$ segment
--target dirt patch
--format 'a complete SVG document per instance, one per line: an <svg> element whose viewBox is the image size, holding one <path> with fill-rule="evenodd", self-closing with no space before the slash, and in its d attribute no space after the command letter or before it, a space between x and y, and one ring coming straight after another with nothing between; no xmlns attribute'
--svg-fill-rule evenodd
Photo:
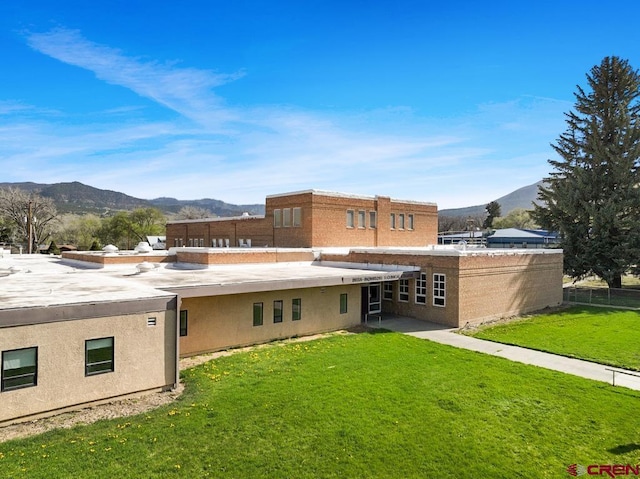
<svg viewBox="0 0 640 479"><path fill-rule="evenodd" d="M34 436L54 429L69 428L82 424L90 424L103 419L115 419L144 413L175 401L183 392L184 386L180 383L177 388L171 391L150 393L130 398L122 399L103 404L89 406L80 410L62 413L52 416L21 423L0 427L0 443L10 440ZM184 370L223 356L228 356L242 352L286 345L290 343L310 341L334 335L354 334L360 330L348 331L343 330L334 332L281 340L259 345L233 349L180 359L180 369Z"/></svg>

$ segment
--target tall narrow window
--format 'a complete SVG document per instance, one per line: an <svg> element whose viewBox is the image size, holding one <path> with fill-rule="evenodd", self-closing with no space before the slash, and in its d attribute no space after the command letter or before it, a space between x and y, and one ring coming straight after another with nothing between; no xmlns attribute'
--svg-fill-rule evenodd
<svg viewBox="0 0 640 479"><path fill-rule="evenodd" d="M408 214L407 221L408 219L408 223L407 228L410 230L414 230L414 215L412 214Z"/></svg>
<svg viewBox="0 0 640 479"><path fill-rule="evenodd" d="M301 319L301 298L294 298L296 299L292 299L292 321L296 321Z"/></svg>
<svg viewBox="0 0 640 479"><path fill-rule="evenodd" d="M360 211L358 211L358 227L361 228L365 228L366 226L366 212L362 210Z"/></svg>
<svg viewBox="0 0 640 479"><path fill-rule="evenodd" d="M281 227L282 215L282 213L280 209L274 209L273 213L274 215L274 227L277 228Z"/></svg>
<svg viewBox="0 0 640 479"><path fill-rule="evenodd" d="M253 303L253 326L262 326L263 324L263 302Z"/></svg>
<svg viewBox="0 0 640 479"><path fill-rule="evenodd" d="M302 208L298 207L294 207L296 208L293 208L293 227L301 227L301 218Z"/></svg>
<svg viewBox="0 0 640 479"><path fill-rule="evenodd" d="M403 214L399 214L398 217L398 228L400 229L404 229L405 227L405 215Z"/></svg>
<svg viewBox="0 0 640 479"><path fill-rule="evenodd" d="M187 336L188 332L188 311L186 310L181 310L180 313L180 321L179 334L182 338L182 336Z"/></svg>
<svg viewBox="0 0 640 479"><path fill-rule="evenodd" d="M85 341L85 375L87 376L115 371L114 370L114 337L108 337L106 338L94 339Z"/></svg>
<svg viewBox="0 0 640 479"><path fill-rule="evenodd" d="M407 279L400 279L399 282L399 301L402 302L408 302L409 300L409 280Z"/></svg>
<svg viewBox="0 0 640 479"><path fill-rule="evenodd" d="M390 216L390 225L391 229L395 229L396 227L396 217L395 213L391 213Z"/></svg>
<svg viewBox="0 0 640 479"><path fill-rule="evenodd" d="M276 323L281 323L283 320L283 301L281 300L275 300L273 303L273 322Z"/></svg>
<svg viewBox="0 0 640 479"><path fill-rule="evenodd" d="M354 228L355 219L354 216L354 211L352 210L347 210L346 215L346 222L347 228Z"/></svg>
<svg viewBox="0 0 640 479"><path fill-rule="evenodd" d="M383 299L386 300L393 300L393 282L388 281L383 283Z"/></svg>
<svg viewBox="0 0 640 479"><path fill-rule="evenodd" d="M426 301L427 293L427 273L421 273L419 278L416 279L415 284L415 302L419 304L426 304L427 300Z"/></svg>
<svg viewBox="0 0 640 479"><path fill-rule="evenodd" d="M1 391L8 391L37 385L37 346L28 348L4 351L2 353L2 358Z"/></svg>
<svg viewBox="0 0 640 479"><path fill-rule="evenodd" d="M291 209L289 208L284 208L282 211L282 226L285 227L290 227L291 225Z"/></svg>
<svg viewBox="0 0 640 479"><path fill-rule="evenodd" d="M347 312L347 306L348 297L347 293L344 293L340 294L340 314L346 314Z"/></svg>
<svg viewBox="0 0 640 479"><path fill-rule="evenodd" d="M370 211L369 214L369 228L373 229L377 228L377 216L376 211Z"/></svg>
<svg viewBox="0 0 640 479"><path fill-rule="evenodd" d="M433 274L433 305L443 307L446 305L446 276L443 274Z"/></svg>

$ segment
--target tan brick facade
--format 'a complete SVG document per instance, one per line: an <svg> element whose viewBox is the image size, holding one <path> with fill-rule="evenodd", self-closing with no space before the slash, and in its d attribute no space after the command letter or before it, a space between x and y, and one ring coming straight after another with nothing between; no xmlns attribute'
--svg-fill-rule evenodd
<svg viewBox="0 0 640 479"><path fill-rule="evenodd" d="M208 220L192 220L167 223L167 246L198 246L211 247L215 239L217 247L221 238L226 246L238 246L240 239L245 244L250 240L252 246L299 247L382 246L424 246L437 243L437 209L436 204L394 200L384 196L365 197L314 191L267 196L264 217L242 217Z"/></svg>
<svg viewBox="0 0 640 479"><path fill-rule="evenodd" d="M560 305L562 301L562 270L563 256L559 250L540 251L508 250L501 252L485 250L470 251L462 253L452 250L448 254L440 252L432 253L427 250L384 251L376 252L354 250L347 255L323 254L322 258L326 261L367 264L404 265L418 267L426 277L426 297L422 303L416 300L416 279L407 280L409 289L405 292L406 300L400 297L401 280L391 284L393 299L383 301L383 312L412 317L455 327L462 327L468 324L477 324L490 320L529 312ZM438 281L444 282L444 297L434 299L436 276Z"/></svg>

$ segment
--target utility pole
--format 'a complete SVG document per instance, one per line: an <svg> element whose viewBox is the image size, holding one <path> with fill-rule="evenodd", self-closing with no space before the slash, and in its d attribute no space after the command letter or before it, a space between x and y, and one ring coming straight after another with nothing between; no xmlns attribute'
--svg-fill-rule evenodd
<svg viewBox="0 0 640 479"><path fill-rule="evenodd" d="M32 217L32 202L30 199L28 203L27 226L28 247L27 250L28 254L33 254L33 240Z"/></svg>

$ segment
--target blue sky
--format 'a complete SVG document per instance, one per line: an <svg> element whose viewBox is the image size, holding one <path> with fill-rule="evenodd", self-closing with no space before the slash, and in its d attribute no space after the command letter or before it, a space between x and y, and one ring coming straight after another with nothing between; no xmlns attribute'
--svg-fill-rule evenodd
<svg viewBox="0 0 640 479"><path fill-rule="evenodd" d="M49 183L76 181L142 198L169 196L181 199L214 198L233 203L262 203L266 195L313 188L367 195L389 195L396 198L436 202L441 209L485 203L543 178L550 171L547 159L555 157L550 145L565 128L564 113L573 107L576 85L585 86L585 74L606 55L618 55L640 68L640 31L634 23L640 12L639 2L622 0L605 9L599 1L358 1L293 1L193 0L174 2L158 0L48 1L0 2L0 48L3 64L0 93L0 181Z"/></svg>

